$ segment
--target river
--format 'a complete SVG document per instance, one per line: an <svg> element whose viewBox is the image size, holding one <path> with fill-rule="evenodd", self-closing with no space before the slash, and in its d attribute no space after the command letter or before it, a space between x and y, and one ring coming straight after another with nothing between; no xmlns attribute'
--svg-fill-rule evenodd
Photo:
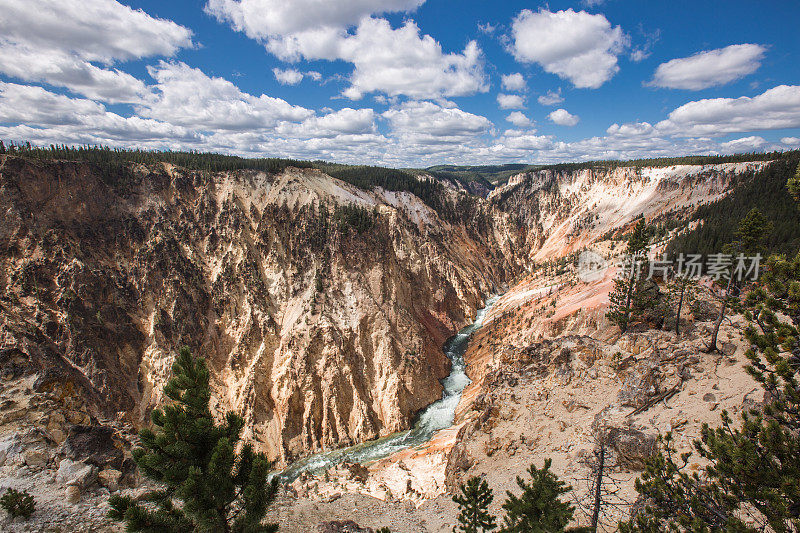
<svg viewBox="0 0 800 533"><path fill-rule="evenodd" d="M438 431L450 427L453 423L456 409L464 389L471 381L466 374L464 356L472 333L481 327L488 312L500 296L494 295L487 299L485 307L479 310L473 323L463 328L446 343L443 349L452 362L450 374L442 380L443 390L442 398L431 404L420 413L412 429L392 434L385 437L346 448L315 454L295 462L280 474L286 481L292 481L305 472L318 473L344 462L355 463L367 463L384 458L399 451L426 443Z"/></svg>

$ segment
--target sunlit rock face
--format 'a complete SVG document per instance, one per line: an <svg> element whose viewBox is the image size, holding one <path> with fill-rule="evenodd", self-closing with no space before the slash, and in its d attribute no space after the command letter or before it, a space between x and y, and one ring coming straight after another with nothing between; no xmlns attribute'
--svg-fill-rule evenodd
<svg viewBox="0 0 800 533"><path fill-rule="evenodd" d="M620 166L556 170L548 169L514 175L505 186L494 190L488 196L491 203L508 212L515 212L522 218L532 259L539 261L562 256L591 244L609 232L621 229L640 215L649 220L668 215L677 218L690 214L697 206L717 200L729 192L737 177L757 171L771 163L767 161L698 165L679 165L659 167Z"/></svg>
<svg viewBox="0 0 800 533"><path fill-rule="evenodd" d="M176 349L185 344L207 359L211 369L214 410L236 410L246 417L244 436L283 464L314 451L345 445L409 428L417 412L440 397L450 365L441 348L447 337L474 319L486 296L518 278L532 262L569 253L643 214L648 217L691 208L726 194L735 176L765 163L649 168L626 167L520 174L484 198L446 183L436 211L408 192L364 191L315 170L289 168L275 175L250 171L210 173L159 165L109 169L81 162L34 162L6 156L0 162L0 351L5 371L30 376L35 389L66 396L80 394L98 415L120 418L141 426L160 401ZM353 224L335 213L344 206L364 208L368 222Z"/></svg>
<svg viewBox="0 0 800 533"><path fill-rule="evenodd" d="M119 417L141 425L159 401L176 349L185 344L207 359L212 371L215 409L237 410L246 416L245 436L283 463L320 448L339 446L408 428L418 410L441 397L440 379L447 375L450 366L440 347L453 332L469 323L487 295L523 269L520 251L526 249L515 217L461 191L446 188L445 201L451 214L445 218L410 193L361 190L316 171L290 168L277 175L254 172L206 173L159 165L112 171L83 163L26 161L8 156L0 168L0 206L5 216L0 232L0 349L14 351L20 372L37 376L40 388L87 396L98 415ZM361 231L331 215L341 205L364 207L374 221Z"/></svg>

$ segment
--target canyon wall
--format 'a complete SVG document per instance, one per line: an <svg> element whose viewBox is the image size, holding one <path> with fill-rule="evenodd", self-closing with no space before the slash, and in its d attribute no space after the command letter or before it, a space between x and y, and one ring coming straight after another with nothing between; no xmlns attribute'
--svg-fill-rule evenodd
<svg viewBox="0 0 800 533"><path fill-rule="evenodd" d="M451 184L443 188L439 211L411 193L359 189L316 170L289 168L277 174L249 171L210 173L159 165L116 169L69 161L39 162L7 156L0 160L0 204L5 222L0 229L0 362L4 376L31 376L33 390L83 396L95 417L122 419L140 427L160 400L176 349L187 344L211 366L214 408L242 412L246 420L245 436L283 464L313 451L346 445L409 427L418 411L441 396L440 379L450 371L441 346L452 333L471 321L485 296L519 277L533 261L564 255L628 224L635 217L690 212L693 207L726 194L735 176L756 169L764 163L655 168L626 167L522 173L483 198Z"/></svg>
<svg viewBox="0 0 800 533"><path fill-rule="evenodd" d="M7 156L0 165L0 206L5 218L0 233L0 347L5 373L36 375L35 389L85 395L96 416L115 417L141 425L158 402L176 350L184 344L206 358L212 370L215 407L244 413L247 437L256 441L272 458L287 462L310 451L352 443L407 428L419 410L441 396L440 380L450 369L440 347L449 336L472 319L483 298L521 270L513 218L460 191L445 189L445 200L455 215L445 219L410 192L364 191L317 171L289 168L277 175L248 171L208 173L166 166L131 166L122 171L76 162L37 162Z"/></svg>
<svg viewBox="0 0 800 533"><path fill-rule="evenodd" d="M489 201L504 211L516 213L522 218L531 259L538 261L566 255L590 244L608 233L623 229L638 216L643 216L649 221L662 217L683 218L689 215L700 205L715 201L729 192L737 177L751 174L768 165L768 161L698 165L679 165L663 167L609 166L563 170L551 169L522 173L512 177L505 186L496 189L488 195Z"/></svg>

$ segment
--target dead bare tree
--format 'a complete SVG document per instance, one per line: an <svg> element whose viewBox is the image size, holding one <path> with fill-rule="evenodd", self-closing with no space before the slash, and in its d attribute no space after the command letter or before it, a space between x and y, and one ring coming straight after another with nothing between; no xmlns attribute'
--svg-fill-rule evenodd
<svg viewBox="0 0 800 533"><path fill-rule="evenodd" d="M625 513L632 503L622 496L622 479L614 474L614 470L618 466L616 454L610 444L608 427L602 426L595 432L593 454L585 459L585 463L589 468L587 475L576 480L580 483L584 483L589 489L584 495L574 492L576 507L590 517L590 524L586 531L597 532L599 527L614 527L618 520L618 516L612 516L611 511L617 510Z"/></svg>
<svg viewBox="0 0 800 533"><path fill-rule="evenodd" d="M678 275L673 272L672 278L667 284L672 300L677 300L676 304L675 319L675 325L674 329L676 336L680 336L680 321L683 308L686 304L691 303L694 299L697 285L697 281L688 275Z"/></svg>
<svg viewBox="0 0 800 533"><path fill-rule="evenodd" d="M718 351L717 341L719 330L724 319L730 296L731 289L733 282L733 276L729 276L727 286L724 294L721 298L720 307L718 314L710 340L704 351L711 353Z"/></svg>

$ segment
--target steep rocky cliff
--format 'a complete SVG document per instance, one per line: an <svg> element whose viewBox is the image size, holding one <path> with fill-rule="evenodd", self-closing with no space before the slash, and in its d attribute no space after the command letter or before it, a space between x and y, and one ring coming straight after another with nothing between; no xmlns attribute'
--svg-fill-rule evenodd
<svg viewBox="0 0 800 533"><path fill-rule="evenodd" d="M674 219L691 214L697 206L714 201L728 193L736 177L756 171L771 163L768 161L698 165L678 165L662 167L612 166L560 170L556 168L518 174L510 179L506 185L489 193L489 201L505 211L517 213L523 219L531 258L539 261L565 255L597 240L606 233L622 229L640 214L650 221L660 217L668 216Z"/></svg>
<svg viewBox="0 0 800 533"><path fill-rule="evenodd" d="M38 374L37 390L81 391L96 415L121 417L139 425L158 401L176 348L185 344L208 359L213 370L216 404L245 413L248 434L275 458L289 460L308 451L360 441L407 427L417 411L441 396L440 380L450 367L440 348L448 336L469 321L485 296L520 270L509 217L472 202L473 211L446 220L411 193L361 190L316 171L290 168L277 175L246 171L212 174L165 166L133 167L114 173L82 162L34 162L8 156L0 168L0 206L5 218L0 233L0 340L5 372ZM446 200L456 213L466 194L449 190Z"/></svg>
<svg viewBox="0 0 800 533"><path fill-rule="evenodd" d="M689 213L694 206L726 194L734 176L769 163L753 163L655 168L615 167L567 171L545 170L517 175L483 199L455 186L443 187L437 210L409 192L360 189L313 169L289 168L276 174L246 170L222 173L191 171L164 164L110 169L86 163L59 161L38 162L6 155L0 162L0 205L5 217L0 233L0 352L6 374L35 376L34 389L68 395L79 390L93 414L141 424L158 401L176 349L185 344L208 359L213 370L216 406L245 413L247 435L274 458L286 462L315 450L344 445L407 428L419 410L439 397L450 364L440 349L447 337L470 320L487 294L524 273L529 262L566 254L628 224L635 216Z"/></svg>
<svg viewBox="0 0 800 533"><path fill-rule="evenodd" d="M598 434L608 434L607 462L615 481L598 531L613 531L636 500L635 482L659 435L671 430L680 452L690 451L704 423L718 426L722 409L736 414L759 405L763 392L745 370L747 344L743 334L747 320L734 313L720 329L720 353L709 354L704 349L715 323L718 301L707 284L702 284L693 303L684 309L680 337L670 329L633 328L623 335L605 317L615 269L609 268L601 278L581 282L571 261L559 268L538 268L509 288L492 307L482 327L472 336L465 356L468 376L473 380L463 392L452 427L437 433L430 441L367 465L368 474L353 475L351 464L332 469L326 474L295 481L273 515L287 530L306 531L322 520L351 518L362 525L376 527L385 523L400 531L450 531L458 510L452 499L453 490L470 476L481 476L497 494L518 493L515 476L549 458L557 475L571 485L579 507L572 525L588 525L590 517L592 466ZM728 194L741 176L762 165L758 164L603 170L554 173L550 171L518 175L509 186L491 193L490 200L496 207L521 214L525 221L526 233L535 245L530 249L532 260L559 258L587 245L609 258L624 253L624 241L607 239L608 233L620 235L639 214L654 219L688 217L697 205ZM569 226L582 214L600 222L577 229L572 242L549 233ZM490 509L497 516L502 515L503 498L495 498ZM693 457L691 469L698 470L703 460ZM544 256L538 256L541 244L552 246Z"/></svg>
<svg viewBox="0 0 800 533"><path fill-rule="evenodd" d="M245 436L283 464L319 449L341 446L407 428L419 410L440 397L449 362L440 347L453 332L470 321L488 293L508 289L465 354L471 383L456 411L456 425L436 434L428 443L370 464L366 482L335 474L332 480L315 479L284 495L275 517L290 531L305 531L323 519L346 518L339 497L364 510L358 519L373 524L377 507L407 522L406 530L449 530L452 503L444 491L469 470L505 479L545 453L570 466L580 459L563 442L590 434L590 416L606 408L624 384L614 354L638 356L630 335L617 338L603 317L612 273L590 284L578 283L570 264L563 273L529 267L591 245L608 257L621 245L607 237L623 233L636 216L659 220L689 216L696 206L728 194L738 177L768 163L645 168L625 167L542 171L520 174L484 197L447 183L433 200L404 192L357 188L314 169L287 168L273 174L249 170L213 173L187 170L165 164L108 166L70 161L37 161L7 156L0 160L0 367L0 472L10 484L30 490L62 523L72 523L76 510L63 500L64 488L52 474L73 439L93 430L109 432L108 449L119 455L119 464L103 462L100 483L110 491L137 483L128 450L134 430L160 401L175 350L184 343L210 361L215 408L237 410L246 416ZM542 392L542 379L529 379L527 354L544 348L557 355L576 339L602 348L601 364L580 363L575 388L553 379L548 393L563 400L567 415ZM716 362L699 356L703 378L676 395L684 411L701 409L709 387L733 408L742 403L745 380L729 392L710 369ZM652 334L661 355L677 347L693 358L709 317L693 317L695 333L679 347L663 332ZM93 523L102 524L106 497L93 481L81 489L97 511L80 515ZM725 347L739 349L740 325L725 326ZM496 432L509 429L509 442L517 444L498 452ZM467 429L476 420L491 431ZM661 430L663 419L642 427ZM546 440L527 439L532 434L548 435ZM576 427L568 435L563 420ZM401 502L420 504L415 511Z"/></svg>

